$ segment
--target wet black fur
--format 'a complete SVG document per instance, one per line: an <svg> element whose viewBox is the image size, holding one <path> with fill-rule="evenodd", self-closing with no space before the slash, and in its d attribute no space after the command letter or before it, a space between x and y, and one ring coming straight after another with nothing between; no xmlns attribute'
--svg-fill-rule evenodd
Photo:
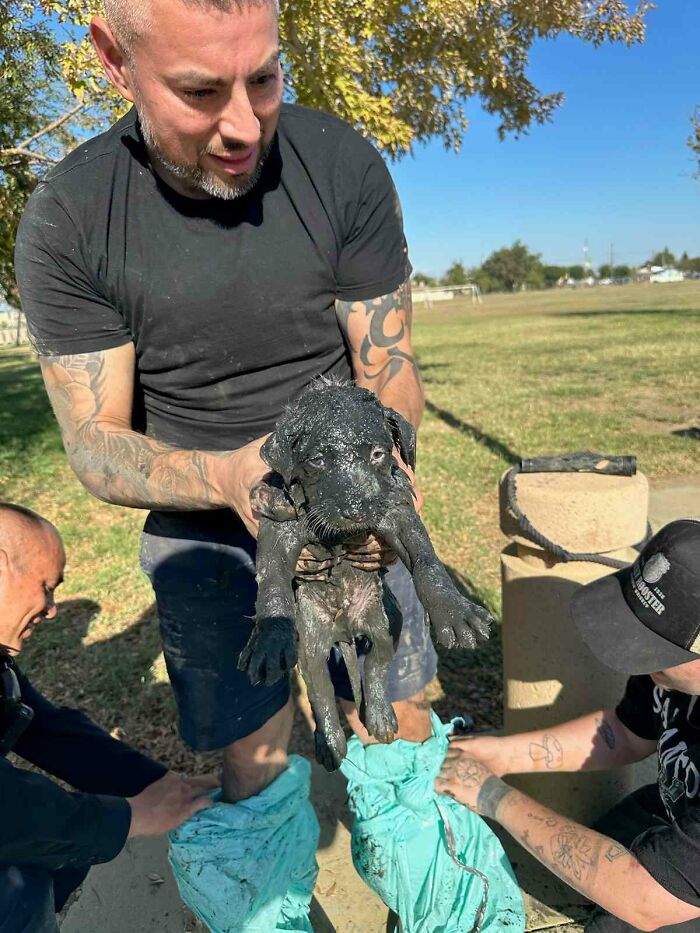
<svg viewBox="0 0 700 933"><path fill-rule="evenodd" d="M238 662L254 682L273 684L298 661L316 722L316 757L329 771L338 767L347 749L326 664L333 644L338 645L347 664L358 710L368 732L381 742L392 742L398 725L386 692L389 669L401 628L401 612L384 580L384 573L356 569L343 557L347 540L372 532L385 541L412 572L416 590L432 624L437 641L446 646L475 647L476 641L488 637L489 613L460 595L436 554L414 506L409 479L391 454L395 446L408 466L415 465L415 430L398 412L384 407L369 389L318 381L303 393L278 422L275 432L261 448L263 458L277 475L277 487L267 493L272 507L264 510L276 520L261 516L257 560L258 593L254 631ZM334 558L334 565L324 580L313 582L294 577L298 554L307 546L320 558ZM361 683L354 640L363 636L369 644Z"/></svg>

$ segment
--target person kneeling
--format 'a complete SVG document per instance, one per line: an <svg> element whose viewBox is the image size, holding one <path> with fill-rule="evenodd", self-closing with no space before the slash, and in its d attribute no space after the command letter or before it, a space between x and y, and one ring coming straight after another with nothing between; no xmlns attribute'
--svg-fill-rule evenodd
<svg viewBox="0 0 700 933"><path fill-rule="evenodd" d="M55 591L62 581L65 557L60 535L48 521L20 506L0 502L0 798L4 807L0 829L0 933L57 933L56 914L93 865L110 861L121 851L128 837L165 834L208 803L207 791L218 783L211 775L187 780L109 736L77 710L53 705L34 688L13 660L40 621L56 617ZM10 752L75 787L78 792L67 792L46 776L16 767L5 757Z"/></svg>
<svg viewBox="0 0 700 933"><path fill-rule="evenodd" d="M623 698L615 709L601 710L542 732L499 737L456 738L452 742L435 788L483 815L496 820L545 866L601 908L586 926L587 933L621 933L635 930L700 931L700 657L700 521L686 519L670 523L652 538L633 565L579 589L572 600L572 616L592 652L608 667L631 675ZM607 769L642 760L656 751L658 758L658 783L638 789L603 818L594 831L565 818L504 783L501 775L544 770L574 771Z"/></svg>

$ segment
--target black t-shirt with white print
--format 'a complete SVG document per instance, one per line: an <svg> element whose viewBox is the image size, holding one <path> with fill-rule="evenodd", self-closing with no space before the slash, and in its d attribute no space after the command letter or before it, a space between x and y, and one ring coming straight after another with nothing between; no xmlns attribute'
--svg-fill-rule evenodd
<svg viewBox="0 0 700 933"><path fill-rule="evenodd" d="M625 694L615 711L621 722L635 734L643 738L657 741L658 789L667 822L642 832L629 847L635 856L660 885L680 899L700 908L700 697L659 687L648 675L630 677ZM606 923L594 929L613 933L635 929L621 921L606 916ZM660 929L667 930L700 931L700 919Z"/></svg>

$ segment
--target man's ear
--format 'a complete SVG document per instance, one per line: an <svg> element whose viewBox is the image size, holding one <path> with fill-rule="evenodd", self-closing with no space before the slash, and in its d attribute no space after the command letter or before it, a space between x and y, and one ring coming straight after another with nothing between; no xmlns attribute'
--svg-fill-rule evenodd
<svg viewBox="0 0 700 933"><path fill-rule="evenodd" d="M129 102L134 102L130 69L124 50L120 47L111 29L105 20L99 16L93 16L90 25L90 34L93 45L109 79L121 95Z"/></svg>
<svg viewBox="0 0 700 933"><path fill-rule="evenodd" d="M416 431L412 424L398 412L390 408L384 407L384 416L394 444L398 449L405 463L413 470L415 469L416 453Z"/></svg>
<svg viewBox="0 0 700 933"><path fill-rule="evenodd" d="M265 462L272 470L281 475L286 485L289 485L294 464L294 459L291 442L289 436L278 429L269 436L260 449L260 455Z"/></svg>

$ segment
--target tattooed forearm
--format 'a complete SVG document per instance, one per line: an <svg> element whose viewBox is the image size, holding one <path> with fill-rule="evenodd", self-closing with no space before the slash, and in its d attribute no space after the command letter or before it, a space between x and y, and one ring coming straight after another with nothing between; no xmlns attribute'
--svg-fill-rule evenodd
<svg viewBox="0 0 700 933"><path fill-rule="evenodd" d="M601 845L599 837L595 834L587 831L582 827L572 823L566 823L561 827L556 829L550 838L550 850L552 867L558 867L561 875L567 879L573 879L578 882L589 883L593 881L598 867Z"/></svg>
<svg viewBox="0 0 700 933"><path fill-rule="evenodd" d="M614 901L625 894L625 882L620 880L629 877L628 873L635 870L637 862L631 853L612 839L556 813L513 788L505 805L500 805L497 820L547 868L592 901L608 909L618 906Z"/></svg>
<svg viewBox="0 0 700 933"><path fill-rule="evenodd" d="M553 734L544 733L540 742L531 742L529 746L529 757L535 764L542 763L547 770L557 770L561 768L563 763L563 750L561 744Z"/></svg>
<svg viewBox="0 0 700 933"><path fill-rule="evenodd" d="M512 788L499 778L495 776L491 776L484 783L479 791L477 799L477 809L480 814L493 819L497 819L499 807L502 802L513 790Z"/></svg>
<svg viewBox="0 0 700 933"><path fill-rule="evenodd" d="M204 508L226 503L216 501L217 495L211 473L212 458L227 455L181 450L133 431L128 424L116 423L105 415L107 384L105 352L42 359L42 368L50 398L59 424L70 463L81 480L96 497L115 504L171 509Z"/></svg>

